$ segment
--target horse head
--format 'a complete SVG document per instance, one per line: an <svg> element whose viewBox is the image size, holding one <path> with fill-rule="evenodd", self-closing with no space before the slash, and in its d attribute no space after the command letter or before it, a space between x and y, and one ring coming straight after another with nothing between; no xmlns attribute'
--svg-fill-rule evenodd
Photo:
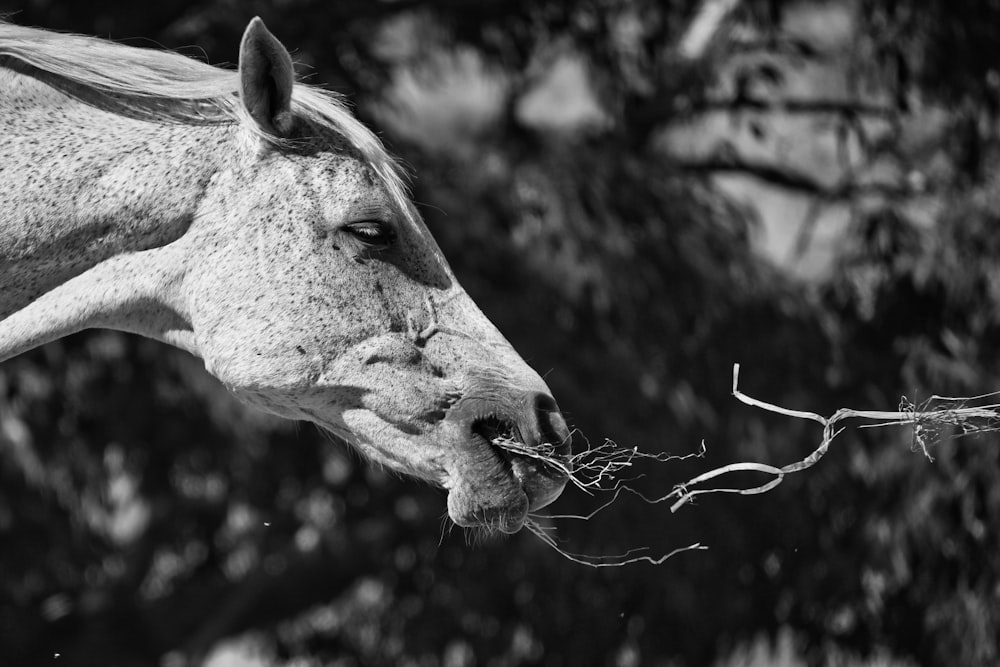
<svg viewBox="0 0 1000 667"><path fill-rule="evenodd" d="M501 435L566 457L571 446L568 429L545 382L532 370L462 289L380 149L364 150L366 136L345 137L295 111L292 63L285 49L256 18L246 29L239 56L240 91L246 117L244 151L210 179L194 222L184 239L188 269L174 292L193 334L193 350L205 360L206 367L243 401L284 417L309 420L351 442L375 462L447 488L450 519L462 526L485 526L507 532L519 530L528 512L554 501L566 482L565 476L533 457L512 454L492 442Z"/></svg>

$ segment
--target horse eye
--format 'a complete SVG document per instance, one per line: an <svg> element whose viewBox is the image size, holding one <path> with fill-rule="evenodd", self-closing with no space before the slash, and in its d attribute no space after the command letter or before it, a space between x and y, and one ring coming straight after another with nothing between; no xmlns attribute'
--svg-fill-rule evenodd
<svg viewBox="0 0 1000 667"><path fill-rule="evenodd" d="M344 226L344 229L360 241L367 246L377 248L384 248L389 246L395 240L395 232L388 224L374 220L363 221L350 223Z"/></svg>

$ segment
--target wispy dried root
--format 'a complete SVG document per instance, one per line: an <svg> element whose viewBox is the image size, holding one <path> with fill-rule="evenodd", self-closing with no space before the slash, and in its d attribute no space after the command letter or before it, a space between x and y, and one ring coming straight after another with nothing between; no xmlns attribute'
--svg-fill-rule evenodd
<svg viewBox="0 0 1000 667"><path fill-rule="evenodd" d="M525 524L526 528L551 548L570 561L583 565L595 568L612 567L620 567L635 563L644 562L654 565L660 565L673 556L683 552L697 550L705 550L709 548L698 543L679 548L657 557L642 553L648 551L648 547L642 547L631 549L618 555L597 556L572 553L561 548L553 534L554 529L543 526L535 520L529 519Z"/></svg>
<svg viewBox="0 0 1000 667"><path fill-rule="evenodd" d="M583 438L587 445L585 450L567 458L559 456L554 444L531 448L508 437L493 439L494 445L522 456L537 459L548 467L565 475L572 484L587 494L611 493L611 498L587 515L546 515L532 514L524 526L547 545L572 562L596 568L617 567L640 562L659 565L678 553L694 550L703 550L708 548L697 543L682 547L660 556L648 555L648 546L632 549L620 554L601 556L574 553L560 548L554 533L554 528L544 526L537 520L588 520L616 502L622 493L631 493L653 504L660 500L650 499L628 486L628 482L638 479L641 475L624 476L637 461L648 460L659 462L677 461L704 455L704 446L700 451L682 456L642 452L636 448L623 448L609 439L595 447Z"/></svg>
<svg viewBox="0 0 1000 667"><path fill-rule="evenodd" d="M531 457L564 474L576 487L589 494L610 493L612 497L587 515L533 515L538 519L564 519L589 520L616 502L623 493L633 494L651 505L673 500L670 508L673 513L699 495L711 493L760 494L775 488L787 475L805 470L816 464L827 452L832 442L844 429L838 423L850 419L863 419L875 422L860 427L909 426L913 429L912 451L920 450L933 461L928 448L941 438L944 431L958 436L979 433L1000 431L1000 404L986 401L1000 396L1000 392L961 398L934 396L916 405L903 396L898 411L870 411L841 408L828 418L813 412L792 410L750 397L738 390L739 364L734 364L732 394L746 405L791 417L815 421L823 427L821 442L806 458L781 467L751 462L735 463L711 470L674 487L670 493L659 497L648 497L627 484L641 475L623 478L622 474L640 460L665 462L703 456L705 449L704 441L699 451L683 456L641 452L636 448L622 448L609 439L595 448L588 443L586 450L567 459L557 455L555 445L531 448L508 438L496 438L493 444L522 456ZM680 552L708 548L696 543L657 557L644 554L645 546L612 556L592 556L567 552L558 546L552 530L529 518L525 526L549 546L571 561L593 567L617 567L639 562L659 565ZM760 472L773 477L767 483L750 488L693 488L730 472Z"/></svg>
<svg viewBox="0 0 1000 667"><path fill-rule="evenodd" d="M626 482L632 481L638 477L622 478L621 474L640 460L650 460L658 462L676 461L703 455L704 450L683 456L642 452L636 448L623 448L607 438L601 445L595 446L584 438L587 446L585 450L567 458L558 455L555 445L546 444L530 447L508 437L498 437L492 441L494 445L523 457L538 459L546 466L565 475L574 486L589 494L600 492L612 492L624 487ZM583 437L577 430L571 435Z"/></svg>

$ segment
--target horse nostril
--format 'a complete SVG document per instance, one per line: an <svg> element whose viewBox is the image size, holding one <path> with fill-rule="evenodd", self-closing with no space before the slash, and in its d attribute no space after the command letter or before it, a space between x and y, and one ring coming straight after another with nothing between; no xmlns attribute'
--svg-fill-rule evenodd
<svg viewBox="0 0 1000 667"><path fill-rule="evenodd" d="M535 396L534 407L542 442L553 446L559 455L569 455L572 450L572 439L567 425L554 399L548 394L540 393Z"/></svg>
<svg viewBox="0 0 1000 667"><path fill-rule="evenodd" d="M535 396L534 404L537 412L542 413L558 412L558 407L554 399L550 395L543 393L537 393Z"/></svg>

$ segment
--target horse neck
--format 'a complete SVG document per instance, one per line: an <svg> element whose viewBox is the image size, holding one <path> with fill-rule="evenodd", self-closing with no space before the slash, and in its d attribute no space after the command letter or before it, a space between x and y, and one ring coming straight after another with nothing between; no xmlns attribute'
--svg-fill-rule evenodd
<svg viewBox="0 0 1000 667"><path fill-rule="evenodd" d="M125 117L84 103L74 97L86 98L86 91L60 90L32 76L0 68L0 181L5 185L0 191L0 288L0 320L67 280L116 255L163 246L182 236L192 221L207 183L232 152L236 129L225 126L194 126L177 123L161 124Z"/></svg>

